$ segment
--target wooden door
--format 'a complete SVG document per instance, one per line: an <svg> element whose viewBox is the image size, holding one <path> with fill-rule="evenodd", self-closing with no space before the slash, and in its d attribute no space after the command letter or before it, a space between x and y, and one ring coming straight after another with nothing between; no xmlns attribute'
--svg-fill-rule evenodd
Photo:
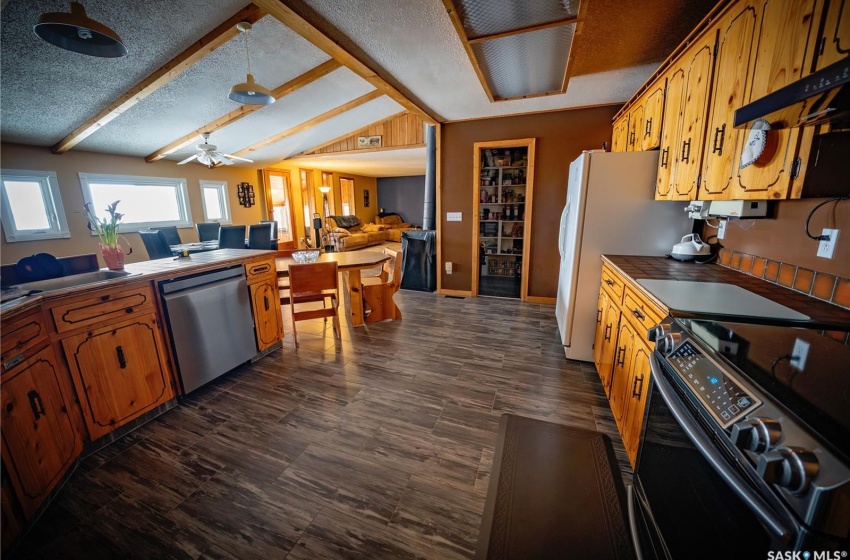
<svg viewBox="0 0 850 560"><path fill-rule="evenodd" d="M614 359L611 388L609 402L616 421L621 432L624 433L625 417L629 402L629 396L628 392L630 381L631 362L633 358L633 349L635 342L635 334L633 329L627 321L622 321L618 334Z"/></svg>
<svg viewBox="0 0 850 560"><path fill-rule="evenodd" d="M634 467L641 435L651 372L649 361L650 349L641 339L635 342L631 364L631 370L629 387L627 388L629 400L628 409L624 424L623 440L631 465Z"/></svg>
<svg viewBox="0 0 850 560"><path fill-rule="evenodd" d="M613 302L609 301L603 315L602 338L602 346L600 360L597 366L599 375L606 395L610 395L610 390L615 349L617 332L619 327L620 317L620 310Z"/></svg>
<svg viewBox="0 0 850 560"><path fill-rule="evenodd" d="M276 282L261 282L249 286L253 310L258 351L262 351L279 342L283 337L282 321L280 307L280 301Z"/></svg>
<svg viewBox="0 0 850 560"><path fill-rule="evenodd" d="M684 99L685 71L683 67L677 65L672 68L666 79L666 100L664 106L659 149L659 166L656 184L655 200L676 200L676 193L674 183L676 176L674 167L675 159L673 154L679 142L681 131L682 104Z"/></svg>
<svg viewBox="0 0 850 560"><path fill-rule="evenodd" d="M713 60L713 52L716 41L716 32L709 31L692 46L683 56L684 84L681 131L677 144L673 146L673 157L675 169L674 178L674 200L695 200L697 196L697 184L700 172L700 166L705 134L705 125L712 80Z"/></svg>
<svg viewBox="0 0 850 560"><path fill-rule="evenodd" d="M173 390L169 379L155 314L149 314L127 322L97 329L63 339L62 344L72 372L92 440L96 439L172 398Z"/></svg>
<svg viewBox="0 0 850 560"><path fill-rule="evenodd" d="M745 5L728 13L720 20L713 88L702 167L702 178L699 191L699 199L718 199L729 198L737 166L735 159L743 139L741 131L733 129L734 110L745 104L750 74L754 56L754 45L759 14L753 5Z"/></svg>
<svg viewBox="0 0 850 560"><path fill-rule="evenodd" d="M59 380L60 370L52 350L48 346L25 361L4 379L0 398L2 402L2 421L3 461L9 468L11 478L25 515L29 517L35 512L75 459L80 447Z"/></svg>
<svg viewBox="0 0 850 560"><path fill-rule="evenodd" d="M605 338L605 325L603 321L604 315L608 307L609 297L607 292L601 287L598 298L596 328L593 349L593 359L598 371L601 371L603 349Z"/></svg>
<svg viewBox="0 0 850 560"><path fill-rule="evenodd" d="M666 80L660 77L651 87L644 103L641 149L645 151L658 148L660 144L661 130L661 124L663 115L665 96L665 88Z"/></svg>
<svg viewBox="0 0 850 560"><path fill-rule="evenodd" d="M642 140L643 136L644 116L644 105L642 100L633 107L629 113L629 127L627 151L641 151L643 143Z"/></svg>
<svg viewBox="0 0 850 560"><path fill-rule="evenodd" d="M629 122L628 113L624 113L613 125L612 138L612 143L611 152L623 152L627 151L628 142Z"/></svg>
<svg viewBox="0 0 850 560"><path fill-rule="evenodd" d="M263 169L263 176L266 199L266 207L269 211L268 219L277 222L278 238L278 249L294 249L298 248L295 231L295 219L290 174L289 170Z"/></svg>
<svg viewBox="0 0 850 560"><path fill-rule="evenodd" d="M814 55L812 42L817 42L816 36L823 2L814 0L753 0L762 11L759 37L755 50L752 84L747 102L756 100L801 78L809 73ZM814 131L812 127L769 130L765 150L754 164L740 168L742 149L747 140L748 131L739 132L740 141L734 156L736 179L724 199L785 199L790 195L799 197L805 174L805 166Z"/></svg>
<svg viewBox="0 0 850 560"><path fill-rule="evenodd" d="M817 63L817 69L821 69L844 58L850 56L850 0L830 0L825 22L823 36L819 47L820 53Z"/></svg>

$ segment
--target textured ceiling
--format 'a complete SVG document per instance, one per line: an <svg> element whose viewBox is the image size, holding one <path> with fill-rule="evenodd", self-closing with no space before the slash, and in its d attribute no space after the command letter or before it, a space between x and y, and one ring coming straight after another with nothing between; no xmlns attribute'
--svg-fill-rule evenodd
<svg viewBox="0 0 850 560"><path fill-rule="evenodd" d="M626 101L714 3L701 0L649 0L639 3L610 0L582 0L587 16L573 43L573 74L566 94L494 103L488 101L441 0L282 0L341 45L350 50L415 102L446 121L496 116ZM98 59L61 50L34 37L32 26L42 12L68 12L67 0L3 0L0 42L0 133L3 141L50 147L247 5L247 0L148 0L141 2L106 0L81 0L90 16L117 31L131 53L120 59ZM78 144L78 149L143 157L241 106L225 98L230 86L245 79L246 67L243 38L238 36ZM250 115L214 132L210 141L232 154L331 110L370 91L374 87L344 67ZM257 22L250 34L252 69L258 83L272 89L329 59L325 53L268 16ZM261 165L267 165L362 128L403 110L395 101L382 97L247 155ZM385 177L394 157L407 160L418 151L357 154L357 173ZM398 166L399 174L422 174L424 157L415 171L407 164ZM175 161L193 150L191 146L168 158ZM335 156L334 165L343 165L346 158ZM370 158L376 165L367 170Z"/></svg>

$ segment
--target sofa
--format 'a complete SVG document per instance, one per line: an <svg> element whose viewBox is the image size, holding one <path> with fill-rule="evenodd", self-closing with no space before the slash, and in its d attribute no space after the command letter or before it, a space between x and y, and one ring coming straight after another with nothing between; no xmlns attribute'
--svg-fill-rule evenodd
<svg viewBox="0 0 850 560"><path fill-rule="evenodd" d="M322 232L322 238L325 245L335 246L335 250L342 252L377 245L386 242L401 242L401 233L415 228L408 223L404 223L398 214L385 214L381 217L376 218L377 224L362 224L358 218L352 215L342 216L329 216L327 220L327 230Z"/></svg>
<svg viewBox="0 0 850 560"><path fill-rule="evenodd" d="M376 218L376 224L385 226L386 230L390 232L389 236L391 241L401 242L401 232L417 229L409 223L405 223L400 215L395 213L381 213Z"/></svg>

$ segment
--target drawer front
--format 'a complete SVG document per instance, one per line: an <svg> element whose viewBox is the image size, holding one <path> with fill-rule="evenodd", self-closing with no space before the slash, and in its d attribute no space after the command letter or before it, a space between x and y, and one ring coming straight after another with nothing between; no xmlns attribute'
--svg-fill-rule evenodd
<svg viewBox="0 0 850 560"><path fill-rule="evenodd" d="M636 289L628 284L625 289L622 312L638 331L638 335L643 339L646 335L648 329L658 324L666 314L655 305L647 301Z"/></svg>
<svg viewBox="0 0 850 560"><path fill-rule="evenodd" d="M276 276L275 262L274 258L270 258L251 262L245 264L247 282L250 284L264 279L270 276Z"/></svg>
<svg viewBox="0 0 850 560"><path fill-rule="evenodd" d="M3 373L12 368L23 360L29 350L42 343L47 337L46 329L39 309L13 320L9 323L3 325L3 333L0 339L0 347L2 351L0 358Z"/></svg>
<svg viewBox="0 0 850 560"><path fill-rule="evenodd" d="M615 303L619 304L622 300L624 291L625 282L621 277L603 264L601 279L601 283L604 289L606 289L612 297Z"/></svg>
<svg viewBox="0 0 850 560"><path fill-rule="evenodd" d="M147 285L116 291L99 291L90 296L51 308L50 312L56 326L56 330L60 333L94 325L106 321L116 321L131 318L154 309L155 301L151 287Z"/></svg>

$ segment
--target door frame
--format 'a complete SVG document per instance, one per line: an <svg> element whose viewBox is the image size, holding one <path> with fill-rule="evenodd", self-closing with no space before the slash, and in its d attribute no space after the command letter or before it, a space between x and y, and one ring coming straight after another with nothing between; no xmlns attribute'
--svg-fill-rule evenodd
<svg viewBox="0 0 850 560"><path fill-rule="evenodd" d="M294 211L294 201L292 195L292 184L290 171L285 169L269 168L263 168L262 175L264 185L267 220L273 220L273 208L270 184L269 173L278 173L285 177L285 185L286 193L289 203L289 217L291 232L291 241L287 242L282 242L278 241L278 250L285 249L298 249L298 243Z"/></svg>

